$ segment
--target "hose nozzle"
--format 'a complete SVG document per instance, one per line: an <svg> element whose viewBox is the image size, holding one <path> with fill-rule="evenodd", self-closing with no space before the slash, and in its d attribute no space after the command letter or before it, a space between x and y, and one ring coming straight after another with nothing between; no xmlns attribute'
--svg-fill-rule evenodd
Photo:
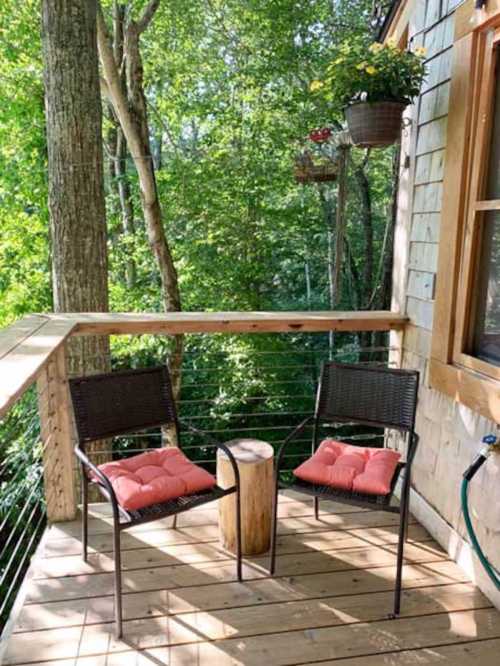
<svg viewBox="0 0 500 666"><path fill-rule="evenodd" d="M490 455L493 452L500 452L500 438L493 434L489 434L483 437L482 442L487 446L483 447L486 451L486 455Z"/></svg>
<svg viewBox="0 0 500 666"><path fill-rule="evenodd" d="M493 434L488 434L482 438L482 446L478 454L468 469L464 472L463 477L468 481L470 481L484 463L495 448L500 449L499 439Z"/></svg>

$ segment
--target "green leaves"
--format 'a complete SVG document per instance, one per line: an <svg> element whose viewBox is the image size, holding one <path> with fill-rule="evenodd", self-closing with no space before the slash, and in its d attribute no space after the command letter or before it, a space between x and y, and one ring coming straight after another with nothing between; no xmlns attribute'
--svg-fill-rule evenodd
<svg viewBox="0 0 500 666"><path fill-rule="evenodd" d="M293 180L294 156L311 129L333 124L333 105L322 95L310 95L309 81L323 76L341 42L365 35L372 0L276 0L272 2L231 0L171 0L162 3L151 25L142 37L149 116L155 146L161 146L161 167L157 172L158 187L180 279L185 309L283 309L328 307L327 243L328 230L316 186L298 186ZM1 297L0 321L8 321L29 310L49 310L51 301L43 99L37 1L6 5L0 11L0 72L2 80L0 114L0 293ZM135 214L135 235L123 234L117 194L106 168L108 188L108 229L110 260L110 299L113 310L159 310L160 282L150 252L140 212L140 195L133 163L128 159L126 176L131 188ZM382 238L390 189L387 176L388 152L369 157L376 225L374 239ZM356 182L351 178L347 226L356 261L362 262ZM133 289L124 283L128 258L133 257L138 275ZM146 0L129 2L132 17L139 16ZM353 307L352 297L346 290L341 307ZM334 200L336 185L329 186ZM106 12L113 3L104 2Z"/></svg>
<svg viewBox="0 0 500 666"><path fill-rule="evenodd" d="M332 51L332 60L326 68L324 79L311 82L310 91L324 97L332 106L332 110L339 116L345 106L355 101L363 100L369 102L394 101L410 103L419 92L425 73L424 56L426 51L418 48L414 51L399 49L397 45L390 40L385 44L374 42L370 44L364 36L345 41Z"/></svg>
<svg viewBox="0 0 500 666"><path fill-rule="evenodd" d="M42 311L50 308L50 268L49 263L47 197L45 172L46 164L46 151L44 127L43 90L38 18L39 4L34 0L28 0L23 3L2 3L0 10L0 225L0 325L5 324L30 311Z"/></svg>

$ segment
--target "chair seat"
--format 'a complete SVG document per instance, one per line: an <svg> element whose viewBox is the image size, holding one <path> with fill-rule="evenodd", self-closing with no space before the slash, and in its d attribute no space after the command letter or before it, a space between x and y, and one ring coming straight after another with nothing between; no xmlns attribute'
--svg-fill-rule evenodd
<svg viewBox="0 0 500 666"><path fill-rule="evenodd" d="M216 485L212 488L176 498L157 504L151 505L135 510L128 510L127 514L130 520L135 524L145 522L170 516L186 511L190 509L222 498L235 492L235 486L225 490Z"/></svg>
<svg viewBox="0 0 500 666"><path fill-rule="evenodd" d="M124 509L134 511L213 488L216 483L214 476L192 462L177 448L164 448L143 453L129 458L100 465L99 468L110 481L118 502Z"/></svg>
<svg viewBox="0 0 500 666"><path fill-rule="evenodd" d="M322 441L314 455L294 470L294 474L297 478L312 484L329 487L349 493L384 496L392 492L393 481L401 455L397 451L386 449L378 449L367 447L357 447L330 439Z"/></svg>

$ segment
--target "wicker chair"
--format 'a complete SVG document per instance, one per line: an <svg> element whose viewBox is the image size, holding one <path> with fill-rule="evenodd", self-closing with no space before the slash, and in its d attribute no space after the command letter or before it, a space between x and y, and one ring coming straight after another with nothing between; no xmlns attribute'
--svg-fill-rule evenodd
<svg viewBox="0 0 500 666"><path fill-rule="evenodd" d="M114 571L116 633L118 638L122 636L122 590L120 536L122 531L137 525L170 516L174 517L174 529L177 515L192 508L221 498L232 493L236 493L237 580L242 581L240 484L237 464L230 450L224 445L213 440L195 428L178 421L167 368L163 366L158 368L123 371L71 379L69 383L73 405L77 432L77 444L74 450L81 463L82 481L82 532L83 558L87 562L88 544L88 484L95 484L106 499L111 502L113 519L115 573ZM234 471L235 485L227 489L222 489L216 485L208 490L176 498L160 504L155 504L136 510L125 510L119 503L112 485L107 476L88 459L84 446L90 442L163 425L173 425L178 434L182 425L200 438L205 445L221 448L229 458Z"/></svg>
<svg viewBox="0 0 500 666"><path fill-rule="evenodd" d="M315 413L303 421L286 439L277 452L275 471L276 486L274 496L270 571L272 576L275 571L278 497L279 488L289 488L314 497L314 507L315 519L319 518L319 500L324 499L371 509L393 512L400 514L394 604L393 615L397 616L400 611L401 589L404 544L407 534L411 469L418 442L418 436L414 431L419 375L417 371L411 371L327 362L323 367L317 394ZM312 423L313 427L312 444L312 454L316 451L320 438L320 432L324 425L354 423L395 430L406 435L406 462L398 463L392 480L390 492L386 495L375 495L344 491L328 486L315 485L294 477L292 481L286 483L279 479L285 448ZM399 477L404 469L400 505L394 505L391 500Z"/></svg>

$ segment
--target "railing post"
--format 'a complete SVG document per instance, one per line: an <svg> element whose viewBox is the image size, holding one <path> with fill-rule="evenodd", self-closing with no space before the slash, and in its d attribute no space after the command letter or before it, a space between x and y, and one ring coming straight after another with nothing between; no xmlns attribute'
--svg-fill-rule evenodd
<svg viewBox="0 0 500 666"><path fill-rule="evenodd" d="M76 514L76 502L73 445L73 426L68 381L66 345L62 345L51 357L40 373L37 381L41 435L43 446L43 466L45 494L48 520L54 522L74 519Z"/></svg>

